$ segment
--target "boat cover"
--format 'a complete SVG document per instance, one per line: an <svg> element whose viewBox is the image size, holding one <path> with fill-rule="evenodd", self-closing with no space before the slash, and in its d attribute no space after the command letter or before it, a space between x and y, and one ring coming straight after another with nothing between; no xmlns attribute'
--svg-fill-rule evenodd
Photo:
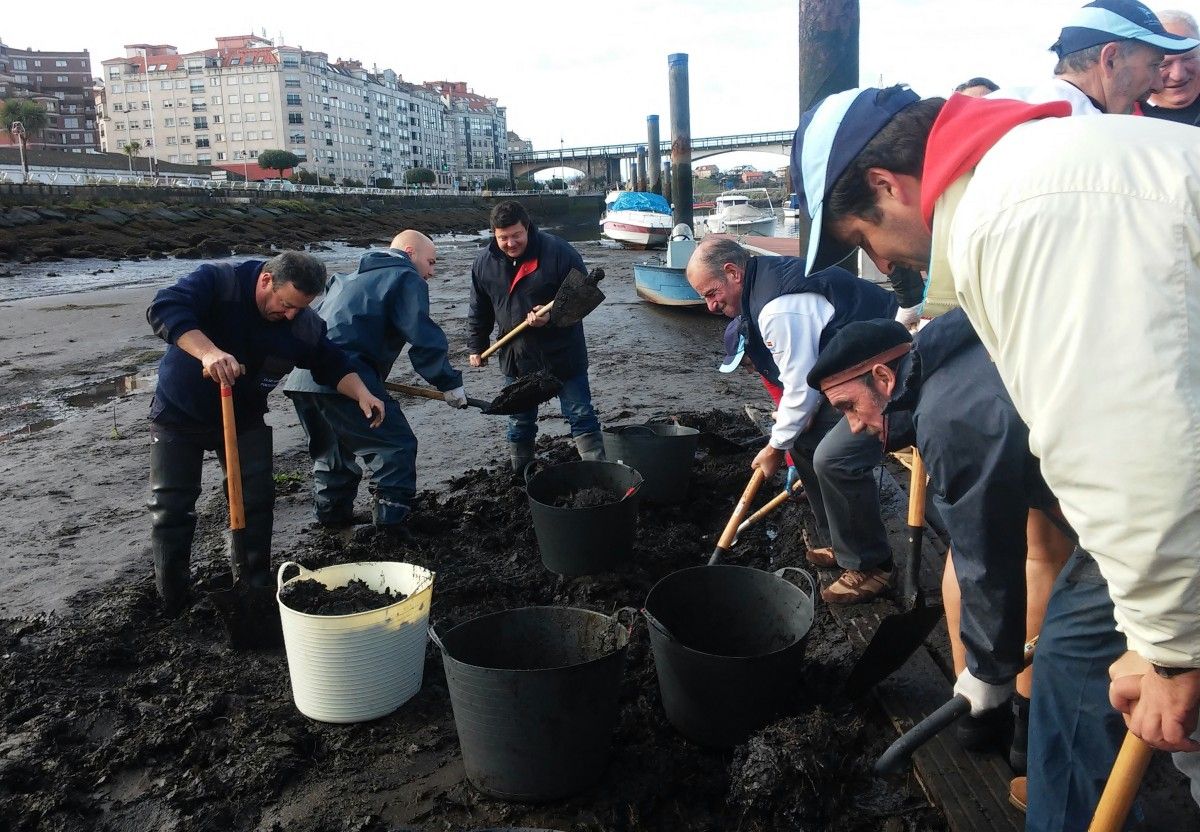
<svg viewBox="0 0 1200 832"><path fill-rule="evenodd" d="M669 203L661 195L645 192L626 191L621 193L615 200L608 205L608 211L644 211L668 215L672 213Z"/></svg>

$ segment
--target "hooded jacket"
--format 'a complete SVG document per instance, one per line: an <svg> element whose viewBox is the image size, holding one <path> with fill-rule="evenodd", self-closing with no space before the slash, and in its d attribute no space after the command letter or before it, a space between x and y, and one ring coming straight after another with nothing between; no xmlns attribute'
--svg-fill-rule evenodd
<svg viewBox="0 0 1200 832"><path fill-rule="evenodd" d="M1050 509L1056 503L1040 474L1038 461L1028 449L1028 433L986 352L962 309L953 310L933 320L917 334L913 350L903 358L887 412L910 411L917 445L929 471L932 498L950 533L954 562L963 597L961 630L970 670L979 679L998 685L1011 680L1022 669L1025 634L1025 595L1026 521L1029 508Z"/></svg>
<svg viewBox="0 0 1200 832"><path fill-rule="evenodd" d="M325 296L315 308L328 327L328 337L348 355L351 365L374 395L383 398L388 395L382 385L405 346L409 346L408 356L414 370L437 389L444 392L462 386L462 375L449 364L447 339L441 328L431 319L428 287L405 252L395 249L366 253L360 260L357 271L347 275L332 275L326 285ZM318 382L308 370L299 369L291 373L284 392L337 393L332 387Z"/></svg>
<svg viewBox="0 0 1200 832"><path fill-rule="evenodd" d="M500 338L522 322L535 305L543 305L552 301L566 276L573 269L585 271L582 256L566 241L530 226L526 250L516 259L509 258L493 240L479 254L472 265L470 300L468 316L468 345L472 354L479 354L488 348L493 327L497 327ZM546 368L559 378L567 380L587 371L588 359L583 324L567 327L544 326L530 327L499 351L501 367L506 375L514 378Z"/></svg>

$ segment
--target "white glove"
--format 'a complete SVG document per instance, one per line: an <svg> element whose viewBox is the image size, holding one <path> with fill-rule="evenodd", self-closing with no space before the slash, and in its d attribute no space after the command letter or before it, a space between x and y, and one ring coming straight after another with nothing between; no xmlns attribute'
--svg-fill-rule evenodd
<svg viewBox="0 0 1200 832"><path fill-rule="evenodd" d="M924 300L919 303L910 307L900 307L894 319L910 330L919 323L924 306Z"/></svg>
<svg viewBox="0 0 1200 832"><path fill-rule="evenodd" d="M460 387L443 393L443 397L446 403L453 408L460 409L468 407L468 402L464 387Z"/></svg>
<svg viewBox="0 0 1200 832"><path fill-rule="evenodd" d="M971 716L978 716L983 712L993 710L1006 704L1009 700L1014 690L1014 681L1011 680L1003 684L997 685L985 682L974 677L967 668L959 674L953 689L954 693L965 696L971 704Z"/></svg>

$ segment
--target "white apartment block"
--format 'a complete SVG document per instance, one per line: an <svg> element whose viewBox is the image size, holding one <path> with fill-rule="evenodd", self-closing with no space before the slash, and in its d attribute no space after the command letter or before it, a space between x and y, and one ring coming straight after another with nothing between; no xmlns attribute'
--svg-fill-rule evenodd
<svg viewBox="0 0 1200 832"><path fill-rule="evenodd" d="M327 54L278 45L254 36L218 37L216 49L181 54L171 45L134 44L126 46L126 57L105 60L103 84L97 101L102 149L114 153L133 140L141 144L140 156L181 163L222 166L256 179L279 174L259 170L256 157L266 149L286 149L301 158L301 169L339 180L352 179L369 184L386 177L401 185L406 169L423 166L436 171L442 184L471 183L493 176L507 176L507 153L485 156L480 145L485 127L470 125L466 143L459 141L462 125L450 126L451 98L433 87L408 83L391 70L366 70L358 61L329 62ZM499 123L499 136L505 136L504 110L491 101L491 121ZM495 162L495 167L479 167L482 161Z"/></svg>

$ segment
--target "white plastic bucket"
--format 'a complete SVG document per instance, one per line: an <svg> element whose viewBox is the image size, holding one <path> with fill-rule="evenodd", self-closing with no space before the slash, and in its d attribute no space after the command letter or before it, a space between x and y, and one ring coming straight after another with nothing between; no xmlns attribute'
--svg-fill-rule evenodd
<svg viewBox="0 0 1200 832"><path fill-rule="evenodd" d="M383 608L351 614L327 616L302 613L288 607L277 594L290 677L295 703L302 713L315 720L334 723L350 723L370 720L389 714L417 693L422 683L434 573L413 564L397 562L361 562L309 570L291 561L281 565L277 575L278 590L299 579L314 579L331 589L347 585L353 579L363 580L373 591L389 590L409 596L403 600ZM297 568L300 574L284 582L284 569Z"/></svg>

